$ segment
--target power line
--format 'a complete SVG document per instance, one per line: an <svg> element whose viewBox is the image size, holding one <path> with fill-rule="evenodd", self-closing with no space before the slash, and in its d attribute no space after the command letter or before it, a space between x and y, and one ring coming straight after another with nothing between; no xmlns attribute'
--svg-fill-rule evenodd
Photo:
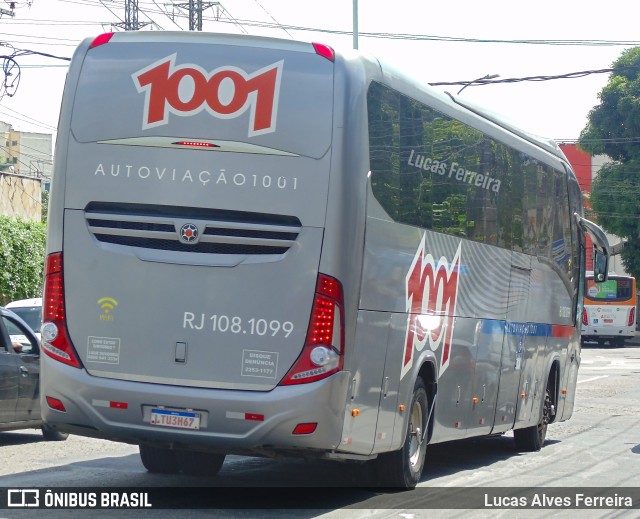
<svg viewBox="0 0 640 519"><path fill-rule="evenodd" d="M569 79L580 78L595 74L609 73L614 72L620 72L624 70L640 70L640 66L630 66L626 67L611 68L573 72L557 75L548 75L532 76L517 78L493 79L478 79L471 81L462 81L448 82L428 83L432 86L447 86L466 85L473 84L473 86L479 86L492 84L509 83L516 83L528 81L537 82L559 79Z"/></svg>
<svg viewBox="0 0 640 519"><path fill-rule="evenodd" d="M507 39L479 38L422 34L377 32L358 32L360 37L414 41L431 41L465 43L481 43L531 45L569 46L640 46L640 40L577 39ZM283 30L290 35L289 31L306 31L349 36L353 34L351 30L327 29L279 23L257 0L253 1L274 21L242 20L230 17L228 21L215 18L206 18L207 20L228 23L239 24L255 27ZM81 5L88 7L104 7L121 22L125 22L102 0L57 0L62 3ZM151 12L157 14L167 15L154 0L151 1L157 7L157 11L148 8L142 9L138 7L139 11L144 13ZM124 8L129 0L122 2L113 2L120 8Z"/></svg>
<svg viewBox="0 0 640 519"><path fill-rule="evenodd" d="M287 35L292 38L294 38L293 37L286 28L275 19L264 7L258 0L253 0L278 26L282 28Z"/></svg>
<svg viewBox="0 0 640 519"><path fill-rule="evenodd" d="M0 113L17 119L29 124L33 124L49 130L56 131L56 128L43 122L30 117L5 106L3 106ZM8 114L6 111L13 112Z"/></svg>

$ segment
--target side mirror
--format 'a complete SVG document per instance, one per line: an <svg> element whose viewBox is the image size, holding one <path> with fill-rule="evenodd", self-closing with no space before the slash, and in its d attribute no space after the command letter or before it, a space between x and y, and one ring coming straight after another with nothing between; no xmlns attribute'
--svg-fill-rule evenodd
<svg viewBox="0 0 640 519"><path fill-rule="evenodd" d="M608 266L611 249L605 233L597 224L585 219L576 213L573 213L579 227L583 233L588 234L591 238L594 246L593 259L594 281L600 283L606 281L608 276Z"/></svg>

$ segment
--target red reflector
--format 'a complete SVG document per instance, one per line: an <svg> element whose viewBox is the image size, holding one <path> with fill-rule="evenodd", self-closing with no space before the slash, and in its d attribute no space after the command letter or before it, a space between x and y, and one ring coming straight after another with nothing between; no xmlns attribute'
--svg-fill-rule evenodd
<svg viewBox="0 0 640 519"><path fill-rule="evenodd" d="M63 412L67 412L62 402L58 399L48 396L47 395L46 399L48 406L52 409Z"/></svg>
<svg viewBox="0 0 640 519"><path fill-rule="evenodd" d="M118 402L110 401L110 405L109 406L110 408L121 409L128 409L128 403L124 402Z"/></svg>
<svg viewBox="0 0 640 519"><path fill-rule="evenodd" d="M179 141L171 143L174 145L185 146L189 147L212 148L216 148L221 147L215 144L207 142L195 141Z"/></svg>
<svg viewBox="0 0 640 519"><path fill-rule="evenodd" d="M260 414L249 413L245 413L245 418L246 420L259 421L264 421L264 415Z"/></svg>
<svg viewBox="0 0 640 519"><path fill-rule="evenodd" d="M301 423L297 425L296 425L295 429L294 429L292 434L297 435L307 434L311 434L315 431L317 427L317 423Z"/></svg>
<svg viewBox="0 0 640 519"><path fill-rule="evenodd" d="M323 44L317 43L312 43L313 46L317 54L327 59L332 62L336 61L335 60L335 52L332 47Z"/></svg>
<svg viewBox="0 0 640 519"><path fill-rule="evenodd" d="M96 37L90 45L90 48L94 48L102 45L108 43L113 36L114 32L110 32L108 33L104 33Z"/></svg>

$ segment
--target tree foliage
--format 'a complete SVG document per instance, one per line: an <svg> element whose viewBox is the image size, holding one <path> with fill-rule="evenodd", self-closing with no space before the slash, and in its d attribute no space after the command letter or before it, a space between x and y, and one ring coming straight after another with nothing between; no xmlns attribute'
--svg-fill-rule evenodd
<svg viewBox="0 0 640 519"><path fill-rule="evenodd" d="M47 222L48 215L49 197L50 199L49 191L43 190L41 194L41 220L45 225Z"/></svg>
<svg viewBox="0 0 640 519"><path fill-rule="evenodd" d="M46 233L46 226L42 223L25 221L14 217L0 216L0 301L3 305L12 300L41 296L43 282Z"/></svg>
<svg viewBox="0 0 640 519"><path fill-rule="evenodd" d="M587 124L580 135L579 144L582 149L593 154L605 154L613 161L603 166L593 184L591 198L592 206L598 217L598 222L607 231L627 240L627 246L622 253L622 260L627 272L640 279L640 46L624 51L613 65L613 71L608 83L599 94L600 103L590 111Z"/></svg>

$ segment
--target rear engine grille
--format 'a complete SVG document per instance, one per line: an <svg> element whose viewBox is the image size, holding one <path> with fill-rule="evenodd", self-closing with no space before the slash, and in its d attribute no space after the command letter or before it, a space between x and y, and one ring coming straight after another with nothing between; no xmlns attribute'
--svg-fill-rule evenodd
<svg viewBox="0 0 640 519"><path fill-rule="evenodd" d="M162 206L92 202L85 209L85 216L90 232L100 242L129 247L189 253L235 255L283 255L294 244L301 230L301 222L294 216L172 206ZM191 224L198 229L197 237L191 243L180 239L180 230L184 224Z"/></svg>

